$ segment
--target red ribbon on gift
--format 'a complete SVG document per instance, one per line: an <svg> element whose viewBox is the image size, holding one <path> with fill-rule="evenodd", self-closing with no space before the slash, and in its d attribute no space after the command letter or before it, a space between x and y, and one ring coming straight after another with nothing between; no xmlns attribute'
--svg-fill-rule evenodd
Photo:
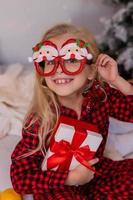
<svg viewBox="0 0 133 200"><path fill-rule="evenodd" d="M86 138L87 136L87 132L84 130L80 130L78 126L78 128L75 127L75 131L73 139L71 143L71 145L68 141L62 140L58 142L57 143L54 139L50 148L51 152L54 152L54 154L50 156L47 160L47 168L50 169L54 168L58 166L57 170L65 170L69 169L73 156L77 159L76 160L89 169L97 173L93 167L89 165L88 161L92 159L93 159L95 152L91 151L88 145L87 145L80 147L83 142Z"/></svg>

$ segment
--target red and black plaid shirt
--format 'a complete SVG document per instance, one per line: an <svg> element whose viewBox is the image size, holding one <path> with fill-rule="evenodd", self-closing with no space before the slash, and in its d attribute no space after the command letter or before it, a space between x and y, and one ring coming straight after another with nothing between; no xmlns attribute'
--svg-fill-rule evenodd
<svg viewBox="0 0 133 200"><path fill-rule="evenodd" d="M22 138L16 147L12 155L11 174L11 178L13 186L16 191L21 194L34 194L34 199L38 200L45 199L76 199L89 199L89 195L87 198L80 192L79 194L75 186L69 186L63 185L68 175L68 171L59 172L47 170L48 171L41 171L41 164L44 158L44 157L41 151L39 151L28 157L17 160L16 159L18 156L28 152L36 148L39 142L38 135L39 123L37 122L26 130L22 129ZM81 113L80 120L95 124L98 126L99 130L103 137L103 141L98 150L95 157L99 157L102 162L103 153L107 137L108 132L109 120L109 115L120 120L129 122L133 122L133 95L127 96L123 95L122 93L106 84L105 83L104 88L105 92L100 89L95 89L100 87L96 81L94 84L84 97L84 101L82 107ZM77 114L74 110L61 106L61 114L69 117L77 119ZM107 97L103 102L103 95L106 93ZM97 169L102 170L102 167L98 167ZM27 122L31 121L28 117ZM93 191L90 192L93 194ZM94 198L90 198L91 200Z"/></svg>

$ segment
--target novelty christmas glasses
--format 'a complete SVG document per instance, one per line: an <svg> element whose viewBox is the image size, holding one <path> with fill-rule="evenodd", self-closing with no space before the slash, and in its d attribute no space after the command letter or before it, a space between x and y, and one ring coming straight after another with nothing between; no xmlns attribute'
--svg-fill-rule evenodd
<svg viewBox="0 0 133 200"><path fill-rule="evenodd" d="M91 53L89 51L88 47L90 44L81 40L77 39L68 39L62 46L60 50L58 50L56 45L50 41L43 41L35 46L34 48L33 46L33 60L37 73L41 76L50 76L55 74L59 65L62 69L63 73L67 74L68 75L75 75L80 73L83 69L86 63L87 64L91 64L92 62L93 57Z"/></svg>

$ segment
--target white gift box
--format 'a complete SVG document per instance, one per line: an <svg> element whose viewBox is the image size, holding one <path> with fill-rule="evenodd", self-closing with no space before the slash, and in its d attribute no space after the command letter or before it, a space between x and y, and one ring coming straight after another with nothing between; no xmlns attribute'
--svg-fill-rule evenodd
<svg viewBox="0 0 133 200"><path fill-rule="evenodd" d="M68 123L70 122L71 124L72 125L68 124L62 122L64 120L61 120L57 127L56 131L54 135L54 140L58 143L63 140L69 142L70 146L72 144L75 133L77 129L74 124L73 126L69 118L67 121L65 117L65 121ZM87 127L92 130L85 130L86 134L86 137L82 143L78 148L82 148L87 145L88 146L89 146L90 151L96 152L103 138L102 139L102 135L95 131L93 131L93 129L96 130L94 127L94 125L88 125L87 123ZM48 162L47 164L48 159L56 153L51 151L51 148L49 148L47 152L44 160L42 164L42 170L46 170L50 168L48 168ZM74 169L74 168L80 164L78 160L73 155L69 169L70 170ZM80 123L83 125L86 123L84 122L80 122L77 120L73 120L74 122L75 123L73 124ZM58 164L56 167L50 169L53 170L58 170ZM61 148L59 148L59 152L60 152ZM81 132L82 135L82 130L80 130Z"/></svg>

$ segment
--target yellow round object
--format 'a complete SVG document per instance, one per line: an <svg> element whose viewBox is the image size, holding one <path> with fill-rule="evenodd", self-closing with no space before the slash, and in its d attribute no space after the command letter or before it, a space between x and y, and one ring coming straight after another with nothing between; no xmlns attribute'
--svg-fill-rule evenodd
<svg viewBox="0 0 133 200"><path fill-rule="evenodd" d="M0 200L22 200L21 194L20 196L19 194L15 192L13 188L9 188L7 189L2 192L0 192Z"/></svg>

